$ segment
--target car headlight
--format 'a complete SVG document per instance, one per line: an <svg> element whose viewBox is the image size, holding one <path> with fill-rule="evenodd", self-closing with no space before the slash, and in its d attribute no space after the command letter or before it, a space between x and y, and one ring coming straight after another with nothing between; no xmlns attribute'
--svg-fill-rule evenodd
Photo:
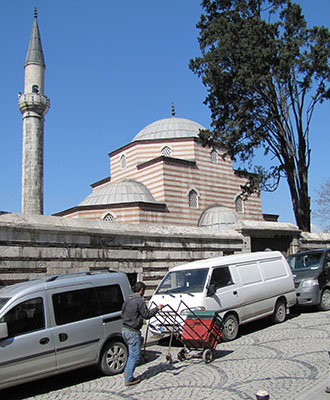
<svg viewBox="0 0 330 400"><path fill-rule="evenodd" d="M188 315L188 313L192 311L192 312L199 311L206 311L206 308L203 306L196 306L198 307L193 307L189 309L185 309L180 312L180 315L186 315L184 316Z"/></svg>
<svg viewBox="0 0 330 400"><path fill-rule="evenodd" d="M319 284L318 280L314 279L309 279L307 280L303 280L301 283L301 287L305 287L318 286Z"/></svg>

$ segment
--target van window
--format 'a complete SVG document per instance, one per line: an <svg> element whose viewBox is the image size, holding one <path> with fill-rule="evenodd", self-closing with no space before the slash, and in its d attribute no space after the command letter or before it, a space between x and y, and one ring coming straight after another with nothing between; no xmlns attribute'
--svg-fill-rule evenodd
<svg viewBox="0 0 330 400"><path fill-rule="evenodd" d="M224 267L220 268L215 268L212 273L210 284L214 284L215 286L215 290L219 289L217 288L225 287L229 285L233 284L233 281L228 267Z"/></svg>
<svg viewBox="0 0 330 400"><path fill-rule="evenodd" d="M12 337L20 335L45 328L44 307L42 298L37 298L28 300L17 305L6 313L2 318L0 322L6 322L8 329L8 337Z"/></svg>
<svg viewBox="0 0 330 400"><path fill-rule="evenodd" d="M105 314L120 311L122 307L123 303L123 297L121 289L119 285L112 285L97 287L96 288L97 295L99 303L99 314Z"/></svg>
<svg viewBox="0 0 330 400"><path fill-rule="evenodd" d="M56 324L60 325L64 324L97 316L97 302L96 293L94 288L86 288L88 289L83 289L53 294L52 297Z"/></svg>
<svg viewBox="0 0 330 400"><path fill-rule="evenodd" d="M259 282L262 282L262 277L259 269L257 263L252 263L254 264L246 264L238 266L237 269L239 275L242 283L242 285L247 285Z"/></svg>
<svg viewBox="0 0 330 400"><path fill-rule="evenodd" d="M202 269L194 269L174 271L168 273L164 278L157 289L156 294L181 293L193 293L202 292L204 288L206 277L208 273L209 269L207 267Z"/></svg>

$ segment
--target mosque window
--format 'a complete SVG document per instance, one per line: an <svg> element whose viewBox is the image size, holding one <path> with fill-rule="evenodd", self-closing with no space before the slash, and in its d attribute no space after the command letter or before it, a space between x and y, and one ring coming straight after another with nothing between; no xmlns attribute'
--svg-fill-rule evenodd
<svg viewBox="0 0 330 400"><path fill-rule="evenodd" d="M127 156L123 155L120 157L120 163L121 169L125 169L127 164L126 157Z"/></svg>
<svg viewBox="0 0 330 400"><path fill-rule="evenodd" d="M242 213L243 211L244 213L244 206L242 197L240 195L236 197L235 202L235 208L236 212Z"/></svg>
<svg viewBox="0 0 330 400"><path fill-rule="evenodd" d="M166 146L164 147L163 148L161 152L161 155L167 157L171 157L172 155L172 151L170 147Z"/></svg>
<svg viewBox="0 0 330 400"><path fill-rule="evenodd" d="M211 162L212 162L216 163L218 160L218 155L216 150L214 149L210 152L210 156Z"/></svg>
<svg viewBox="0 0 330 400"><path fill-rule="evenodd" d="M192 191L191 189L188 196L189 198L189 207L192 208L198 208L198 192L197 194L196 190L192 189Z"/></svg>
<svg viewBox="0 0 330 400"><path fill-rule="evenodd" d="M114 222L115 220L115 218L113 214L109 213L107 213L103 218L104 221L110 222Z"/></svg>

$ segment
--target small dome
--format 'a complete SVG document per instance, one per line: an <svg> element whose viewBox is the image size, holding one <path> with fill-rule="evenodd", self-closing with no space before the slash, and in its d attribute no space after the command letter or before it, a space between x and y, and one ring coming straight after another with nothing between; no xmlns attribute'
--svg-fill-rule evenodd
<svg viewBox="0 0 330 400"><path fill-rule="evenodd" d="M139 182L132 180L126 180L119 182L115 183L111 183L98 189L93 190L93 192L86 197L78 206L94 205L126 203L139 202L144 202L155 203L154 199L148 188L143 184Z"/></svg>
<svg viewBox="0 0 330 400"><path fill-rule="evenodd" d="M221 228L227 228L236 223L241 217L234 211L222 206L216 205L217 206L212 206L204 210L200 217L198 224L199 227L215 226Z"/></svg>
<svg viewBox="0 0 330 400"><path fill-rule="evenodd" d="M205 129L202 125L190 120L182 118L178 118L173 116L173 117L162 119L154 122L150 124L143 129L136 135L132 141L150 140L165 139L182 138L191 137L199 137L199 129Z"/></svg>

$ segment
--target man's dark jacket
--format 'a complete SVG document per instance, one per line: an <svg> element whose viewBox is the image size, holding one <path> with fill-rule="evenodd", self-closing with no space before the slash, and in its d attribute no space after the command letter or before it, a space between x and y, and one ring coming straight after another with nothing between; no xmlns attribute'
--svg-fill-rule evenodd
<svg viewBox="0 0 330 400"><path fill-rule="evenodd" d="M130 295L123 305L121 313L122 318L123 322L123 328L135 331L139 331L142 327L144 319L149 319L155 315L158 311L157 305L154 309L149 310L142 296L137 293L133 293L135 294Z"/></svg>

